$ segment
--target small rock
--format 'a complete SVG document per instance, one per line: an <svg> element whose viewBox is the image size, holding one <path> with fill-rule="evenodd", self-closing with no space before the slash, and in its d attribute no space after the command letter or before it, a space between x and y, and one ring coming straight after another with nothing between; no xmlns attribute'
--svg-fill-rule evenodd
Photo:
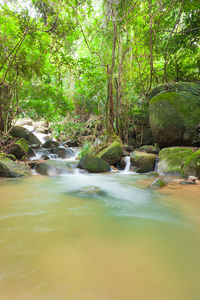
<svg viewBox="0 0 200 300"><path fill-rule="evenodd" d="M193 185L194 184L195 186L195 182L191 181L181 181L180 184L185 185Z"/></svg>
<svg viewBox="0 0 200 300"><path fill-rule="evenodd" d="M192 175L188 177L188 181L191 182L191 181L196 182L194 181L198 180L198 178L194 176L192 176Z"/></svg>
<svg viewBox="0 0 200 300"><path fill-rule="evenodd" d="M151 189L158 189L163 187L167 185L166 184L163 180L164 179L158 178L148 187Z"/></svg>
<svg viewBox="0 0 200 300"><path fill-rule="evenodd" d="M114 171L119 172L119 170L115 167L112 165L110 166Z"/></svg>
<svg viewBox="0 0 200 300"><path fill-rule="evenodd" d="M48 148L59 147L59 143L55 141L49 140L45 142L42 146L42 148Z"/></svg>

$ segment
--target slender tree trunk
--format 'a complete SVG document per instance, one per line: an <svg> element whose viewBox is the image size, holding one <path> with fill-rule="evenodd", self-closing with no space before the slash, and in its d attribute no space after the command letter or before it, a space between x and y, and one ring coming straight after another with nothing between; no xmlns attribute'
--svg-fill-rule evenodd
<svg viewBox="0 0 200 300"><path fill-rule="evenodd" d="M113 114L111 117L111 107L113 112L113 93L112 91L113 87L112 85L113 77L115 62L116 43L117 39L117 26L115 22L113 20L113 38L112 57L111 66L110 71L108 66L108 85L106 109L106 121L107 139L110 140L111 140L114 135L114 131L112 122L113 120Z"/></svg>

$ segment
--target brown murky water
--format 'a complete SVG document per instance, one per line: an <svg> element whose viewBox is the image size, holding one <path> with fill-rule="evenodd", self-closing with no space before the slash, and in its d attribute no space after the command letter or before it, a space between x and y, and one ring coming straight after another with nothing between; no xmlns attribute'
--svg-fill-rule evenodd
<svg viewBox="0 0 200 300"><path fill-rule="evenodd" d="M179 189L165 188L160 192L153 191L140 187L139 181L146 176L128 175L86 175L74 174L56 178L50 178L37 176L29 179L0 181L0 300L7 300L30 299L28 300L97 299L108 300L112 299L159 300L200 300L200 187L195 186L183 187Z"/></svg>

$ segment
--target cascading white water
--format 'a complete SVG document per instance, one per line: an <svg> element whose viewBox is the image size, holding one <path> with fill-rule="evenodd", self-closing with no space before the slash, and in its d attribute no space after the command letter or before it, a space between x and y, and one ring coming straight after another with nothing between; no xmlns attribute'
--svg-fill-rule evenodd
<svg viewBox="0 0 200 300"><path fill-rule="evenodd" d="M129 173L130 171L131 164L130 160L130 156L126 156L124 159L125 163L126 163L125 168L123 171L123 173Z"/></svg>
<svg viewBox="0 0 200 300"><path fill-rule="evenodd" d="M154 172L158 172L158 155L156 158L155 165Z"/></svg>

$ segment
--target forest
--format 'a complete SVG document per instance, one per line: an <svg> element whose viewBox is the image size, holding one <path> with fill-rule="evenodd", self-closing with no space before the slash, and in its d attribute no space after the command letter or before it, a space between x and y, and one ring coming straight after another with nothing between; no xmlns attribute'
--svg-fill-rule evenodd
<svg viewBox="0 0 200 300"><path fill-rule="evenodd" d="M200 254L200 208L199 204L200 194L200 0L0 0L0 231L0 300L132 300L200 300Z"/></svg>
<svg viewBox="0 0 200 300"><path fill-rule="evenodd" d="M81 127L91 114L102 117L106 130L107 138L115 132L126 144L132 136L138 125L147 126L149 122L149 106L148 95L152 89L161 84L167 85L179 82L199 82L200 68L199 48L200 30L200 9L198 0L169 0L141 0L133 1L113 0L97 1L93 0L47 1L16 1L1 1L0 12L0 84L2 92L7 89L7 98L5 102L1 96L0 128L1 132L7 133L11 127L12 121L20 117L29 117L35 120L44 119L52 123L57 136L69 127Z"/></svg>

